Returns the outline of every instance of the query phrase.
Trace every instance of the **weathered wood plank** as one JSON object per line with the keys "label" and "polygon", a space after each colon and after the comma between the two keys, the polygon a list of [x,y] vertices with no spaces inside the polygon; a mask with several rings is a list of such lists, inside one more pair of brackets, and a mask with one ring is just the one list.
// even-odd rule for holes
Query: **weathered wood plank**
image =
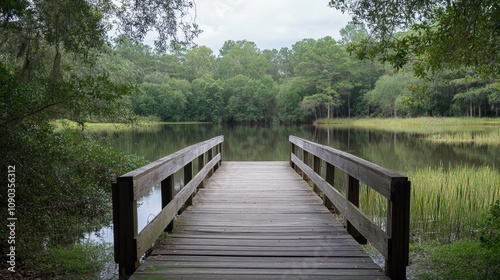
{"label": "weathered wood plank", "polygon": [[131,278],[132,279],[237,279],[387,279],[379,267],[375,264],[324,206],[323,202],[301,178],[286,162],[224,162],[217,172],[210,178],[194,198],[193,203],[177,220],[172,234],[159,242],[151,254]]}

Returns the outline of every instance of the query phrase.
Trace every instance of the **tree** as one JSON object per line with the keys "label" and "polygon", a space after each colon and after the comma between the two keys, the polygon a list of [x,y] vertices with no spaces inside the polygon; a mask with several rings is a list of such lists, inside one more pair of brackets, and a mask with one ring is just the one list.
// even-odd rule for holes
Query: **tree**
{"label": "tree", "polygon": [[[137,72],[130,70],[132,62],[122,57],[105,56],[112,51],[107,35],[115,19],[122,18],[121,26],[133,39],[140,39],[152,27],[160,27],[160,49],[169,37],[175,40],[178,28],[188,31],[188,35],[197,35],[196,31],[180,24],[177,11],[184,8],[187,1],[169,1],[170,5],[163,5],[165,1],[138,1],[84,0],[30,1],[26,0],[0,1],[0,148],[0,166],[4,170],[13,165],[22,172],[16,173],[16,203],[23,206],[17,209],[24,222],[19,224],[16,242],[16,257],[19,266],[34,270],[38,273],[45,268],[44,275],[32,275],[36,278],[76,278],[72,275],[54,275],[54,270],[60,266],[51,262],[53,252],[62,248],[71,255],[81,253],[74,250],[84,233],[110,221],[110,202],[109,186],[116,176],[145,164],[145,160],[138,160],[131,156],[126,156],[79,132],[55,132],[51,121],[60,118],[71,118],[82,125],[86,121],[99,119],[114,120],[122,115],[130,105],[125,97],[135,90],[131,83],[140,78]],[[181,95],[173,106],[178,107],[183,101]],[[6,254],[7,246],[0,246],[1,254]],[[7,228],[1,228],[0,235],[5,237]],[[7,213],[3,211],[0,215],[5,221]],[[0,199],[6,202],[6,196],[0,193]],[[2,177],[2,184],[7,185],[6,177]],[[13,275],[14,279],[27,275]]]}
{"label": "tree", "polygon": [[357,24],[351,21],[343,28],[340,31],[341,38],[340,43],[346,45],[344,44],[356,43],[361,41],[365,39],[369,36],[368,32],[364,27],[362,24]]}
{"label": "tree", "polygon": [[273,108],[275,107],[274,86],[273,79],[269,76],[265,77],[259,80],[246,77],[242,75],[239,75],[231,79],[231,84],[239,84],[239,88],[235,89],[228,100],[226,108],[228,116],[225,118],[229,121],[260,122],[273,120]]}
{"label": "tree", "polygon": [[[131,37],[135,42],[142,42],[148,32],[154,30],[158,35],[158,39],[154,41],[155,46],[159,51],[164,52],[171,46],[178,47],[185,47],[191,45],[194,38],[202,32],[194,21],[188,21],[185,19],[192,19],[189,14],[195,5],[194,1],[188,0],[176,0],[172,1],[154,0],[147,1],[125,0],[119,0],[119,6],[115,9],[118,11],[116,15],[120,21],[119,28],[120,30]],[[172,39],[173,44],[169,41]]]}
{"label": "tree", "polygon": [[185,53],[184,58],[185,76],[189,81],[193,81],[194,79],[199,78],[203,76],[212,72],[215,61],[215,57],[211,49],[205,46],[201,46],[190,49]]}
{"label": "tree", "polygon": [[410,95],[409,86],[416,79],[410,75],[406,75],[398,73],[391,76],[389,75],[384,75],[377,81],[374,89],[367,93],[365,97],[370,108],[370,113],[376,116],[387,117],[391,116],[392,117],[404,116],[407,112],[407,108],[403,107],[403,98]]}
{"label": "tree", "polygon": [[324,94],[317,94],[309,96],[304,97],[304,98],[300,104],[300,107],[303,112],[308,118],[314,116],[315,120],[326,116],[325,113],[334,101],[330,95]]}
{"label": "tree", "polygon": [[190,103],[191,110],[190,111],[191,115],[189,119],[199,121],[213,121],[218,122],[223,120],[223,111],[224,105],[222,95],[223,90],[218,81],[216,81],[209,75],[207,74],[194,80],[191,84],[193,94]]}
{"label": "tree", "polygon": [[[330,0],[330,6],[352,15],[354,24],[366,24],[370,32],[369,37],[357,43],[351,44],[348,48],[350,52],[355,53],[358,58],[377,58],[382,61],[391,63],[395,68],[400,68],[411,60],[416,60],[416,75],[425,76],[429,72],[450,68],[470,67],[483,76],[495,79],[499,79],[500,67],[500,3],[496,0],[473,1],[461,0],[457,1],[437,0],[394,1],[376,0]],[[408,31],[402,35],[397,33],[402,31]]]}
{"label": "tree", "polygon": [[221,57],[217,60],[214,78],[227,79],[241,74],[250,78],[259,79],[265,75],[266,75],[267,60],[257,47],[255,43],[244,40],[242,41],[226,41],[221,51]]}

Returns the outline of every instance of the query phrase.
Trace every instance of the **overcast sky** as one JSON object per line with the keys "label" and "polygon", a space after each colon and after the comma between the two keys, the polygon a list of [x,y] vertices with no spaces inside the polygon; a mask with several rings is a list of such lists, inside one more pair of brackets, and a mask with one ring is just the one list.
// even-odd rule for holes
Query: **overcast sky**
{"label": "overcast sky", "polygon": [[254,0],[250,1],[236,0],[195,0],[197,17],[196,21],[204,32],[195,40],[195,44],[209,46],[217,56],[225,40],[246,40],[255,42],[261,50],[274,48],[289,47],[296,42],[306,38],[318,39],[329,35],[335,39],[340,39],[339,30],[346,26],[350,16],[328,7],[328,0]]}

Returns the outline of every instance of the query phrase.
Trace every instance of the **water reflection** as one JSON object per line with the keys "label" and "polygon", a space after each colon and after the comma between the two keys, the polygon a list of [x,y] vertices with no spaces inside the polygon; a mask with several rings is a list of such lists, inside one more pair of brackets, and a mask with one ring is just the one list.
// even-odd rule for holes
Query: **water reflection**
{"label": "water reflection", "polygon": [[393,131],[374,130],[344,127],[332,128],[317,127],[310,125],[232,124],[202,124],[198,125],[153,125],[149,127],[135,130],[122,130],[111,132],[98,132],[102,135],[111,140],[114,146],[123,151],[143,156],[149,160],[153,161],[188,146],[219,135],[225,135],[224,150],[224,161],[286,161],[289,157],[288,135],[293,135],[342,150],[353,154],[388,168],[397,170],[403,173],[416,168],[426,166],[436,166],[452,164],[483,165],[493,165],[500,167],[500,149],[498,145],[475,146],[471,144],[457,145],[437,144],[423,140],[425,134]]}

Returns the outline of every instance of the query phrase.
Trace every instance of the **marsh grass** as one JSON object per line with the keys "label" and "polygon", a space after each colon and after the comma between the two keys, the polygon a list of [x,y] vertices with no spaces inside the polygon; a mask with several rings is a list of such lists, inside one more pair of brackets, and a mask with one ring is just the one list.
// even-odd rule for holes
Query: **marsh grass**
{"label": "marsh grass", "polygon": [[440,143],[444,143],[453,145],[468,144],[472,144],[476,146],[493,145],[500,145],[500,129],[495,131],[483,132],[475,132],[469,131],[452,133],[450,132],[433,134],[429,135],[424,138],[426,141]]}
{"label": "marsh grass", "polygon": [[371,126],[386,127],[409,126],[453,126],[476,125],[500,125],[500,118],[446,118],[422,117],[420,118],[370,118],[348,119],[320,119],[315,122],[315,124],[322,125],[338,125],[361,126]]}
{"label": "marsh grass", "polygon": [[[500,172],[493,167],[486,166],[478,167],[461,165],[459,166],[446,168],[442,166],[436,169],[429,167],[420,168],[407,174],[412,183],[410,214],[410,230],[412,242],[426,242],[435,241],[447,243],[458,240],[466,240],[476,237],[483,224],[489,208],[496,200],[500,199]],[[387,204],[386,199],[366,186],[361,186],[360,208],[380,226],[385,230],[385,221]]]}
{"label": "marsh grass", "polygon": [[[138,122],[130,123],[84,123],[84,131],[92,133],[105,132],[111,132],[132,130],[137,131],[150,131],[156,129],[159,131],[163,125],[185,125],[204,124],[201,122],[164,122],[143,120]],[[67,129],[82,130],[82,127],[76,122],[70,120],[64,119],[52,121],[55,131],[61,131]]]}
{"label": "marsh grass", "polygon": [[353,127],[364,129],[371,129],[395,132],[401,132],[422,134],[445,133],[459,133],[465,131],[469,131],[473,132],[480,131],[498,131],[500,128],[500,118],[441,118],[424,117],[420,118],[371,118],[349,119],[320,119],[314,123],[320,128]]}

